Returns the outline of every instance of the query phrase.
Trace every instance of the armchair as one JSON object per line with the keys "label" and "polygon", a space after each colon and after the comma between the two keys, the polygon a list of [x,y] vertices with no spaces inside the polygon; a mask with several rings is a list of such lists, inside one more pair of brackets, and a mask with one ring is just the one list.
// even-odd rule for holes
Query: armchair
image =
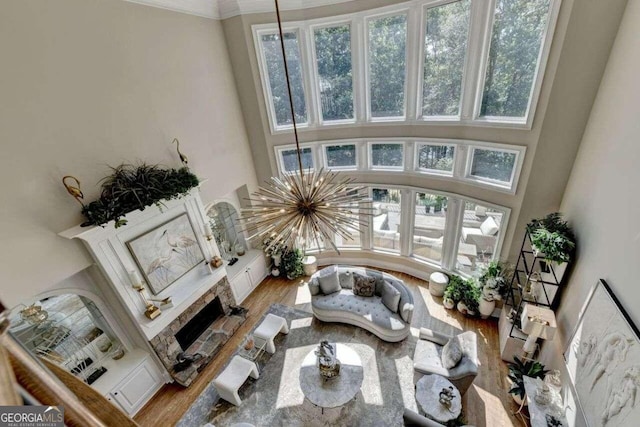
{"label": "armchair", "polygon": [[437,374],[447,379],[456,386],[463,396],[474,380],[478,373],[479,362],[477,356],[477,337],[475,333],[471,331],[463,332],[457,336],[460,342],[463,353],[462,359],[453,369],[447,369],[443,367],[441,355],[443,347],[451,337],[425,328],[421,328],[418,343],[417,341],[414,356],[414,370],[423,374]]}

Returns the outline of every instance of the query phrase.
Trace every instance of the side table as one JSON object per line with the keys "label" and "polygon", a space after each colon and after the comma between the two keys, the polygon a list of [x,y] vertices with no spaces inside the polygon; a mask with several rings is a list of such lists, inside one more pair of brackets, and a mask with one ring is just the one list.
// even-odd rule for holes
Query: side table
{"label": "side table", "polygon": [[[419,379],[416,385],[416,398],[418,405],[427,417],[444,424],[448,422],[456,419],[460,416],[462,407],[460,391],[449,381],[440,375],[433,374],[431,375],[426,375]],[[452,387],[454,396],[449,408],[441,404],[439,400],[439,395],[442,389]]]}
{"label": "side table", "polygon": [[562,407],[562,399],[559,391],[551,387],[552,398],[552,402],[546,405],[542,405],[537,402],[535,398],[537,393],[538,386],[542,384],[542,380],[525,376],[523,378],[528,406],[531,427],[548,427],[547,416],[552,416],[561,423],[557,426],[568,427],[568,423]]}

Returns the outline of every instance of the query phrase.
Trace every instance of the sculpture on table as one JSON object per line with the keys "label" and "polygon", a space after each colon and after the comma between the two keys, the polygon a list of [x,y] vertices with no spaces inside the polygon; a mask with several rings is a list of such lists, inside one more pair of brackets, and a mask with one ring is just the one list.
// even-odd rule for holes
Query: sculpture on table
{"label": "sculpture on table", "polygon": [[337,377],[340,372],[340,361],[337,359],[335,346],[325,340],[321,342],[315,353],[318,358],[319,371],[322,377],[329,379]]}
{"label": "sculpture on table", "polygon": [[451,407],[454,397],[453,388],[454,387],[450,386],[447,388],[443,388],[439,394],[439,402],[448,409]]}

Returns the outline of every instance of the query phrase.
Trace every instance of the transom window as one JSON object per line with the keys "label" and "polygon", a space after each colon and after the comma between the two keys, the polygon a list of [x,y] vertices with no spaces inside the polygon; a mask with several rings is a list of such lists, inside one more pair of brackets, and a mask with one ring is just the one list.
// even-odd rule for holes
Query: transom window
{"label": "transom window", "polygon": [[473,148],[470,157],[470,164],[468,172],[469,176],[477,179],[509,185],[513,181],[518,152],[505,150],[481,148]]}
{"label": "transom window", "polygon": [[418,144],[417,155],[417,166],[420,171],[428,172],[446,175],[453,175],[455,154],[455,146],[442,144],[435,145],[431,144]]}
{"label": "transom window", "polygon": [[357,167],[357,148],[355,144],[343,144],[339,145],[328,145],[324,146],[325,160],[325,167],[332,169],[353,169]]}
{"label": "transom window", "polygon": [[402,170],[404,165],[404,143],[394,143],[374,143],[370,144],[370,159],[372,168],[376,168],[398,170]]}
{"label": "transom window", "polygon": [[[299,163],[297,155],[297,150],[295,149],[285,149],[279,151],[279,157],[282,172],[287,173],[291,173],[299,171]],[[312,149],[307,147],[301,149],[301,154],[302,166],[304,170],[314,169],[314,162]]]}
{"label": "transom window", "polygon": [[[303,127],[314,128],[335,124],[354,125],[391,121],[422,123],[458,122],[465,125],[531,127],[561,0],[457,0],[451,1],[411,0],[400,4],[346,15],[286,23],[284,35],[287,58],[291,79],[296,119]],[[271,132],[286,131],[292,124],[277,26],[273,23],[252,26]]]}

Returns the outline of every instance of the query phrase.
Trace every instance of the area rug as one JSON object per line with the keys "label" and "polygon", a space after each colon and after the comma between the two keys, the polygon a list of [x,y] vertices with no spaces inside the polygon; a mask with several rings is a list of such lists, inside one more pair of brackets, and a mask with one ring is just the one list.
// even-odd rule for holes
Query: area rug
{"label": "area rug", "polygon": [[[257,427],[268,426],[402,426],[402,414],[405,407],[416,410],[414,394],[414,374],[412,357],[417,339],[411,335],[401,343],[387,343],[361,328],[337,323],[327,323],[316,320],[311,313],[275,303],[266,311],[287,319],[290,329],[289,335],[279,334],[275,341],[277,351],[274,355],[265,354],[260,359],[260,377],[256,380],[249,379],[238,392],[244,403],[238,408],[219,398],[212,383],[206,388],[178,423],[178,427],[197,427],[209,422],[216,426],[230,426],[236,423],[250,423]],[[364,380],[361,390],[352,401],[340,408],[322,410],[306,400],[300,388],[299,377],[301,363],[305,356],[323,340],[344,343],[356,351],[362,360],[364,371]]]}

